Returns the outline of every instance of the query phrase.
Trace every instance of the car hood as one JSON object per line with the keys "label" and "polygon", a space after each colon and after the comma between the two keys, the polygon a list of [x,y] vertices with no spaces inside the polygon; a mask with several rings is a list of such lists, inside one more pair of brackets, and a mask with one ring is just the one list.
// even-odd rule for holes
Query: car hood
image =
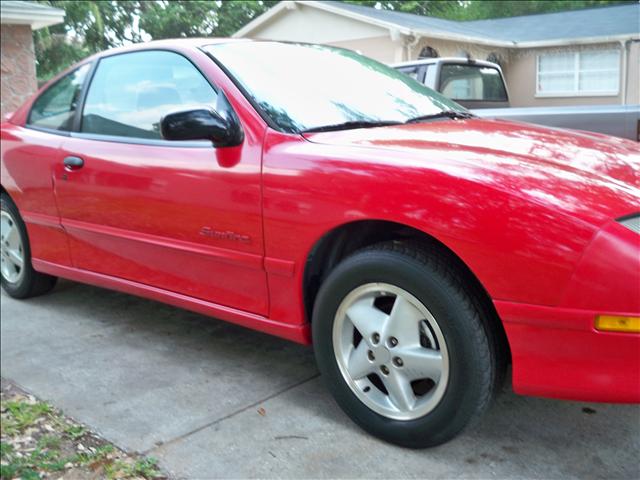
{"label": "car hood", "polygon": [[586,221],[599,224],[640,210],[639,174],[640,170],[640,144],[627,140],[603,135],[572,131],[498,120],[470,119],[466,120],[448,120],[406,125],[305,134],[306,139],[315,143],[356,147],[378,150],[374,156],[372,150],[360,157],[365,160],[386,151],[399,160],[408,160],[423,167],[436,169],[512,192],[517,195],[579,217]]}

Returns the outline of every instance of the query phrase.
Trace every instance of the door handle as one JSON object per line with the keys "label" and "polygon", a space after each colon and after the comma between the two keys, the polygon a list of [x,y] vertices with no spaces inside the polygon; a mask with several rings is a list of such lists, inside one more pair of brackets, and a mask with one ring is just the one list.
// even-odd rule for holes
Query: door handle
{"label": "door handle", "polygon": [[84,164],[84,160],[82,158],[74,156],[69,156],[65,158],[64,157],[63,163],[66,169],[69,170],[74,170],[82,168]]}

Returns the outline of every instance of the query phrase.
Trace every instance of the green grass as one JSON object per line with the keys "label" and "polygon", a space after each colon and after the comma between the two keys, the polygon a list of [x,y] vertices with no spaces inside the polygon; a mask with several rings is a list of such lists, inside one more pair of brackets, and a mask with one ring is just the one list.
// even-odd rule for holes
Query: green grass
{"label": "green grass", "polygon": [[14,401],[8,401],[4,406],[8,412],[7,417],[3,419],[1,427],[2,431],[5,435],[12,436],[21,433],[27,428],[35,424],[37,420],[44,416],[51,414],[53,410],[51,406],[45,403],[41,402],[30,404],[26,402]]}
{"label": "green grass", "polygon": [[62,456],[59,450],[61,439],[50,435],[40,438],[35,450],[29,456],[18,457],[11,446],[0,441],[0,450],[3,462],[1,477],[6,478],[20,477],[25,478],[39,478],[38,472],[58,472],[64,470],[66,465],[70,463],[82,466],[90,465],[105,459],[109,453],[114,452],[114,447],[110,445],[105,445],[97,448],[95,452],[80,453],[70,456]]}
{"label": "green grass", "polygon": [[63,429],[64,433],[69,436],[72,440],[76,440],[80,438],[86,434],[86,430],[83,426],[77,425],[67,424]]}
{"label": "green grass", "polygon": [[161,475],[157,465],[157,460],[152,458],[142,458],[126,462],[109,454],[121,455],[111,444],[101,445],[94,450],[68,455],[62,454],[63,446],[75,448],[78,440],[87,434],[86,428],[68,421],[45,402],[30,403],[26,400],[8,400],[2,399],[2,418],[1,427],[3,438],[9,439],[23,434],[28,428],[34,426],[40,421],[46,421],[56,430],[38,438],[33,451],[19,455],[11,444],[0,440],[0,479],[20,478],[26,480],[40,479],[42,474],[66,471],[68,463],[80,468],[88,467],[95,471],[96,466],[104,468],[104,475],[110,479],[125,479],[134,477],[152,479]]}
{"label": "green grass", "polygon": [[139,459],[132,464],[126,463],[120,460],[118,460],[106,466],[105,471],[106,475],[109,480],[113,480],[117,478],[128,478],[135,477],[154,478],[159,476],[160,472],[157,466],[157,459],[148,456],[147,458]]}
{"label": "green grass", "polygon": [[[64,465],[72,459],[66,458],[61,458],[59,450],[52,448],[46,447],[39,441],[36,449],[27,456],[18,457],[12,447],[4,442],[0,442],[0,452],[2,452],[2,457],[3,463],[0,467],[0,477],[5,478],[10,478],[19,477],[23,479],[40,478],[39,472],[43,471],[50,472],[60,471],[64,469]],[[47,436],[47,441],[52,445],[56,444],[54,437]]]}
{"label": "green grass", "polygon": [[37,443],[37,449],[60,449],[61,440],[59,437],[52,435],[45,435],[40,438]]}

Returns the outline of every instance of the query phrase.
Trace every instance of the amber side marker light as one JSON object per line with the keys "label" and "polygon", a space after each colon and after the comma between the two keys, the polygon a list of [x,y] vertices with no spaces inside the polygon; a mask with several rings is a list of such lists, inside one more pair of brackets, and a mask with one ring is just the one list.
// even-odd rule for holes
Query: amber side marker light
{"label": "amber side marker light", "polygon": [[595,324],[595,329],[602,331],[624,332],[629,333],[640,333],[640,317],[618,316],[601,315],[601,316],[596,317]]}

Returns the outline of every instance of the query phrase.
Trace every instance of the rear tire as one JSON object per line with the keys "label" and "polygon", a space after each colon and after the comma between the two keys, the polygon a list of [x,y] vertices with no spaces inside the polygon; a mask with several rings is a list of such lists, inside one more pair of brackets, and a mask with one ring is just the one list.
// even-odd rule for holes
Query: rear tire
{"label": "rear tire", "polygon": [[9,296],[22,299],[40,295],[49,291],[55,286],[57,278],[52,276],[36,272],[31,265],[31,252],[26,228],[17,208],[11,199],[6,193],[2,192],[0,196],[0,210],[1,228],[0,233],[1,259],[2,265],[0,269],[2,287]]}
{"label": "rear tire", "polygon": [[461,275],[437,252],[426,252],[418,246],[389,241],[357,252],[340,263],[329,275],[321,287],[315,302],[312,327],[315,355],[322,376],[339,405],[353,421],[370,433],[386,441],[410,448],[430,447],[446,442],[461,432],[471,421],[480,417],[490,403],[498,377],[499,361],[489,327],[469,288],[463,284]]}

